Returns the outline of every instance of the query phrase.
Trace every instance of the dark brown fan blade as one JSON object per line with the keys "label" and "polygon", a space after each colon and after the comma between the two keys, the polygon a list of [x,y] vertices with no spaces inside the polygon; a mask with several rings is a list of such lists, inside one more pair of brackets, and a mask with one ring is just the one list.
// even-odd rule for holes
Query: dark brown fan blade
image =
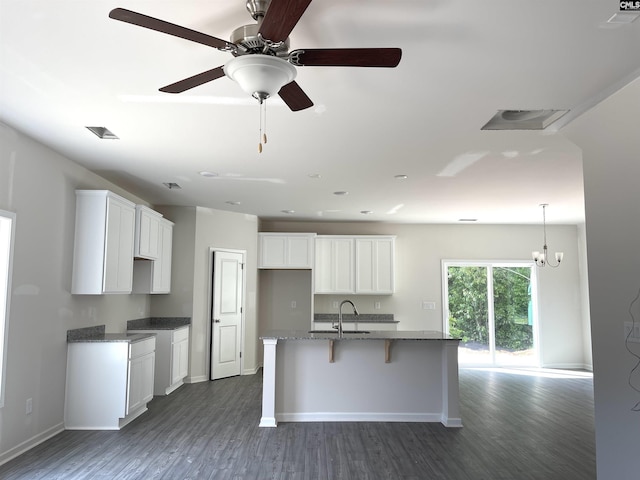
{"label": "dark brown fan blade", "polygon": [[290,53],[291,63],[297,66],[339,66],[362,67],[395,67],[399,64],[402,54],[401,48],[347,48],[345,49],[306,49],[296,50]]}
{"label": "dark brown fan blade", "polygon": [[128,10],[120,8],[116,8],[109,13],[109,17],[121,21],[178,37],[215,48],[222,50],[226,50],[235,49],[234,45],[224,40],[193,30],[183,27],[158,19]]}
{"label": "dark brown fan blade", "polygon": [[161,91],[167,93],[180,93],[203,84],[217,79],[221,77],[225,76],[222,65],[220,66],[185,79],[166,86],[159,89]]}
{"label": "dark brown fan blade", "polygon": [[289,35],[311,2],[311,0],[271,0],[271,1],[259,30],[262,37],[273,42],[280,42],[286,40]]}
{"label": "dark brown fan blade", "polygon": [[313,106],[313,103],[310,99],[296,82],[294,80],[288,84],[283,86],[278,93],[282,99],[292,111],[299,111]]}

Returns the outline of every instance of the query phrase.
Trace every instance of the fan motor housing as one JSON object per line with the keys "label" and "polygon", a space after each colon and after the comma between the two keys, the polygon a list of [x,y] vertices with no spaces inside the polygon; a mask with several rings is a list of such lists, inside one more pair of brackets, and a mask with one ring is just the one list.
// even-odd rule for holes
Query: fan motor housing
{"label": "fan motor housing", "polygon": [[259,33],[259,24],[250,24],[239,27],[232,32],[230,38],[230,42],[241,47],[234,52],[232,52],[234,56],[259,53],[267,55],[282,57],[287,57],[290,43],[288,37],[284,42],[274,43],[265,40]]}

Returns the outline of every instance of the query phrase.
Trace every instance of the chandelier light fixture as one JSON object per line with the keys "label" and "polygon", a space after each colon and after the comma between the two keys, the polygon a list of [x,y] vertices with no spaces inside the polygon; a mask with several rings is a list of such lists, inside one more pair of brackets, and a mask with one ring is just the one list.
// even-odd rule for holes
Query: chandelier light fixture
{"label": "chandelier light fixture", "polygon": [[563,257],[563,252],[555,252],[555,264],[550,263],[548,259],[548,250],[546,232],[546,208],[549,204],[539,204],[542,208],[543,214],[543,251],[532,251],[532,257],[538,267],[543,267],[548,266],[554,268],[558,267],[562,261]]}

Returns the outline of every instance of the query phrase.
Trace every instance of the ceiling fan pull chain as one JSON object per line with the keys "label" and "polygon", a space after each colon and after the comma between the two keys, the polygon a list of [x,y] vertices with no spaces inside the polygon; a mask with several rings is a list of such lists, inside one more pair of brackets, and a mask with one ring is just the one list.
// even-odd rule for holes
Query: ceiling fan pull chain
{"label": "ceiling fan pull chain", "polygon": [[[259,105],[260,107],[260,116],[259,139],[259,143],[258,150],[261,154],[263,149],[263,144],[267,144],[267,140],[266,133],[263,131],[266,130],[266,98],[265,100],[261,100]],[[264,128],[262,127],[264,123]]]}
{"label": "ceiling fan pull chain", "polygon": [[264,102],[263,119],[264,117],[264,128],[262,134],[262,141],[265,145],[267,142],[267,136],[266,132],[267,126],[267,116],[266,99]]}

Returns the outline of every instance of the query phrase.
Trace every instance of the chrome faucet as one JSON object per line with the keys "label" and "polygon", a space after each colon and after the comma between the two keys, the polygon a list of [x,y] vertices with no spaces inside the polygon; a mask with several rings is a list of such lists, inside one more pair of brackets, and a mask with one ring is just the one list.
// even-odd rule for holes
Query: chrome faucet
{"label": "chrome faucet", "polygon": [[358,317],[358,312],[353,302],[349,300],[345,300],[340,303],[339,309],[338,324],[338,332],[339,336],[342,336],[343,332],[343,325],[342,306],[346,303],[350,304],[352,306],[354,315]]}

